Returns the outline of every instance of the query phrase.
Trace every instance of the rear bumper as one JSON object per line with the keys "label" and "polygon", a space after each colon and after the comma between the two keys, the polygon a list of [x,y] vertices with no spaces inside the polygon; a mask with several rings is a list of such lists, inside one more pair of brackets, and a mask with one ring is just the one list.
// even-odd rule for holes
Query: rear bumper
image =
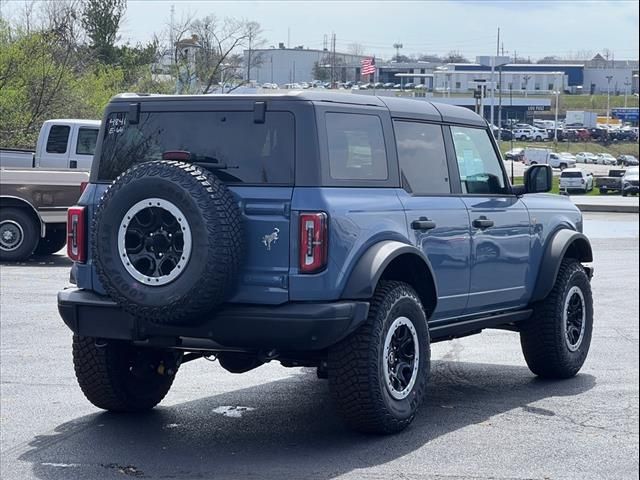
{"label": "rear bumper", "polygon": [[289,303],[277,306],[227,305],[195,326],[158,325],[143,319],[137,318],[124,311],[108,297],[99,296],[92,292],[79,289],[67,289],[58,293],[58,310],[65,324],[77,335],[107,339],[117,339],[143,342],[171,347],[185,347],[199,344],[214,351],[218,346],[222,348],[257,349],[276,349],[290,351],[305,351],[322,350],[340,341],[367,319],[369,302],[351,301],[341,301],[329,303]]}

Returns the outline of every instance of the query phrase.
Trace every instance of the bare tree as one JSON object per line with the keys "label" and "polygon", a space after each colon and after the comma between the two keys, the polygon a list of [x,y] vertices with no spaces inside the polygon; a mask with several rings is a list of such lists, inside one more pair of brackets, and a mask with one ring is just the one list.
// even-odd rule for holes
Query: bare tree
{"label": "bare tree", "polygon": [[[193,22],[191,32],[197,36],[201,48],[196,55],[196,65],[198,76],[203,84],[202,93],[209,93],[213,88],[216,82],[221,82],[225,79],[241,78],[240,70],[243,60],[240,54],[242,48],[249,48],[245,67],[249,76],[252,67],[258,65],[261,60],[252,50],[262,44],[260,25],[256,22],[226,18],[221,20],[211,15]],[[241,81],[235,88],[243,84]]]}
{"label": "bare tree", "polygon": [[364,53],[365,54],[363,45],[359,43],[351,43],[347,45],[347,53],[357,56],[364,56]]}

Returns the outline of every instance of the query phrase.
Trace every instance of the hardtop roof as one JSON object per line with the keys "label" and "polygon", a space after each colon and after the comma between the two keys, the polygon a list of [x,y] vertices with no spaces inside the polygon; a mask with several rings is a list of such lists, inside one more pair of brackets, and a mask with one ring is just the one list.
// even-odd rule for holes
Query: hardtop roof
{"label": "hardtop roof", "polygon": [[410,118],[486,127],[487,124],[484,119],[467,108],[434,102],[428,100],[332,92],[310,91],[293,91],[285,93],[247,94],[170,95],[124,93],[111,98],[111,102],[135,102],[172,101],[232,101],[236,100],[265,101],[305,101],[315,103],[331,103],[345,105],[387,107],[393,117]]}

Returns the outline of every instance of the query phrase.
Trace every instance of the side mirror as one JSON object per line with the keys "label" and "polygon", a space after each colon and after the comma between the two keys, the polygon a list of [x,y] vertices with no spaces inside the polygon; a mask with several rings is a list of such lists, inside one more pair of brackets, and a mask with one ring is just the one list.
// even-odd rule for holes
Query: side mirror
{"label": "side mirror", "polygon": [[548,165],[532,165],[524,172],[524,181],[525,193],[540,193],[549,192],[552,188],[553,175],[552,168]]}

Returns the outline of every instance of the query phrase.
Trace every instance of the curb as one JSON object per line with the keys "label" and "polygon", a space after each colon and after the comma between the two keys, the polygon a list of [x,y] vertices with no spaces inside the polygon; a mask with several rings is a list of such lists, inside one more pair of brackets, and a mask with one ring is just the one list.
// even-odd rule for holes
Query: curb
{"label": "curb", "polygon": [[579,204],[575,203],[576,207],[583,212],[598,212],[621,213],[639,213],[640,209],[638,205],[609,205],[587,204]]}

